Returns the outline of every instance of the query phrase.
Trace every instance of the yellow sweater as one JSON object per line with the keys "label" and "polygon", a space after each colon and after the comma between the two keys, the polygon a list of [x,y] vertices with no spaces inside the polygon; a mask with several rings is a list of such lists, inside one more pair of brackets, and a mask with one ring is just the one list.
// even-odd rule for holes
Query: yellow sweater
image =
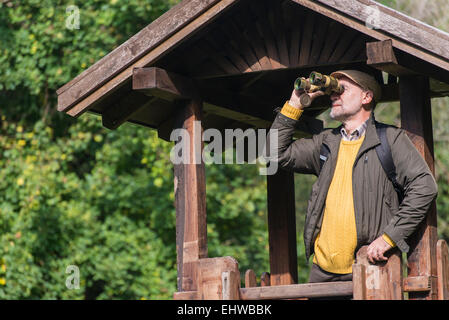
{"label": "yellow sweater", "polygon": [[354,254],[357,243],[357,238],[354,207],[353,201],[352,178],[352,170],[355,159],[365,136],[355,141],[346,141],[342,140],[340,144],[335,172],[330,185],[326,200],[321,230],[315,242],[314,247],[315,254],[313,262],[319,265],[323,270],[334,273],[341,274],[351,273],[354,260]]}

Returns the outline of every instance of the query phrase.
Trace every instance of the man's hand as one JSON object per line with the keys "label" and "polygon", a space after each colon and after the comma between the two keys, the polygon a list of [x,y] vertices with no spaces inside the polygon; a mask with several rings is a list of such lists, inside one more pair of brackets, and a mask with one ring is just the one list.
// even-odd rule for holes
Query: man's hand
{"label": "man's hand", "polygon": [[[297,108],[302,109],[305,107],[301,105],[300,100],[300,95],[304,92],[298,92],[297,90],[293,90],[289,103],[290,105]],[[312,93],[308,93],[310,97],[312,100],[313,101],[316,97],[321,96],[325,94],[323,91],[319,90]]]}
{"label": "man's hand", "polygon": [[385,252],[392,248],[381,236],[375,240],[368,246],[367,250],[368,260],[373,264],[377,261],[386,261],[389,259],[388,258],[384,256]]}

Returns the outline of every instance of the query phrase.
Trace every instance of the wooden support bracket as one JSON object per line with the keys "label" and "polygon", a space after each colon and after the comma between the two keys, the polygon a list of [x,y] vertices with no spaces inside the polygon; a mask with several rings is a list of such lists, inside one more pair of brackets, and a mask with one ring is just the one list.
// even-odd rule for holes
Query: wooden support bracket
{"label": "wooden support bracket", "polygon": [[195,99],[198,95],[196,87],[193,80],[167,71],[163,69],[155,67],[150,67],[148,68],[137,68],[133,69],[132,86],[133,90],[139,91],[149,96],[152,96],[171,101],[182,99]]}
{"label": "wooden support bracket", "polygon": [[394,51],[391,38],[387,40],[372,42],[367,42],[366,44],[367,64],[377,69],[388,73],[397,76],[412,75],[417,73],[404,67],[399,64]]}
{"label": "wooden support bracket", "polygon": [[145,96],[144,94],[137,92],[132,92],[131,94],[120,100],[105,111],[102,116],[102,122],[103,126],[109,129],[114,130],[116,129],[130,118],[139,110],[148,106],[155,102],[157,98]]}

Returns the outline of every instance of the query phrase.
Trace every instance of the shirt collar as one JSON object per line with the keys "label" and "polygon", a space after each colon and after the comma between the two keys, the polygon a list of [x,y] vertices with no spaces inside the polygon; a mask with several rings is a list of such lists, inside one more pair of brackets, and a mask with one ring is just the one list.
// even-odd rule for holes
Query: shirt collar
{"label": "shirt collar", "polygon": [[342,136],[342,139],[346,141],[352,141],[357,140],[362,137],[365,133],[366,132],[367,124],[369,119],[368,119],[357,128],[350,134],[348,136],[348,134],[344,128],[343,126],[340,131],[340,132]]}

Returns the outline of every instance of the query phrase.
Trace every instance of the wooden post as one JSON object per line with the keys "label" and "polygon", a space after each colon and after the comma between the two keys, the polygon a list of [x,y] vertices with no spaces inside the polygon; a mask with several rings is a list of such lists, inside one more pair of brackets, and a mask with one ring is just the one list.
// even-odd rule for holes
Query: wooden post
{"label": "wooden post", "polygon": [[438,300],[449,300],[449,253],[447,244],[445,240],[438,240],[437,245],[437,259],[438,281]]}
{"label": "wooden post", "polygon": [[[402,76],[399,81],[400,93],[401,125],[417,149],[423,157],[434,175],[434,156],[432,126],[431,105],[429,89],[429,78],[421,76]],[[437,222],[436,205],[434,200],[431,206],[424,222],[413,236],[410,242],[410,251],[408,255],[408,277],[425,276],[430,277],[431,285],[431,290],[428,292],[412,292],[408,295],[410,299],[437,299],[438,292],[436,280],[437,274],[436,254],[437,232]]]}
{"label": "wooden post", "polygon": [[238,263],[234,258],[227,256],[229,257],[208,258],[200,259],[198,265],[198,291],[197,295],[200,300],[239,300],[240,278],[240,274],[238,268]]}
{"label": "wooden post", "polygon": [[[189,163],[174,164],[174,187],[176,214],[176,231],[178,279],[178,291],[197,291],[198,264],[198,260],[207,257],[207,236],[206,213],[206,194],[205,167],[201,155],[203,148],[202,137],[202,128],[194,121],[200,121],[202,104],[200,100],[189,100],[180,103],[180,107],[175,124],[175,128],[184,128],[189,135]],[[175,143],[185,143],[179,140]]]}
{"label": "wooden post", "polygon": [[294,182],[294,173],[283,170],[279,170],[273,175],[267,175],[267,182],[268,219],[270,266],[271,285],[281,285],[294,284],[298,282],[297,267],[297,254],[295,211]]}
{"label": "wooden post", "polygon": [[403,300],[402,264],[400,251],[396,249],[391,252],[387,262],[379,263],[374,265],[369,262],[367,258],[367,246],[363,246],[357,253],[356,262],[353,266],[353,295],[354,299],[379,300]]}

